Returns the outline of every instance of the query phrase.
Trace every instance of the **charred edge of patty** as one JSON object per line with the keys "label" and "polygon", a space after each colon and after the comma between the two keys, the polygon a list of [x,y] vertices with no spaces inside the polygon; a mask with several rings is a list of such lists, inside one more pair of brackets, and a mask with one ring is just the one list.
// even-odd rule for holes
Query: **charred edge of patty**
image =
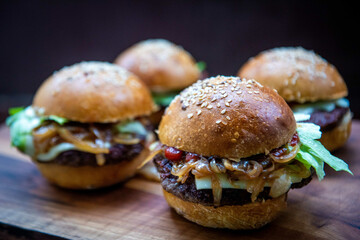
{"label": "charred edge of patty", "polygon": [[[208,206],[213,206],[213,196],[212,189],[205,189],[197,190],[196,188],[194,175],[190,173],[188,178],[184,184],[177,182],[178,177],[171,174],[172,162],[165,158],[162,154],[157,154],[154,159],[154,163],[160,175],[161,183],[164,190],[178,197],[183,200]],[[231,205],[242,205],[252,203],[251,198],[251,194],[244,189],[222,189],[222,196],[220,206]],[[261,202],[268,199],[272,199],[269,195],[270,189],[269,187],[265,187],[263,191],[259,194],[256,201]],[[311,181],[312,177],[311,176],[301,181],[301,182],[292,184],[290,188],[300,188],[306,185]]]}
{"label": "charred edge of patty", "polygon": [[330,131],[340,125],[343,118],[350,110],[349,108],[340,107],[336,107],[333,111],[329,112],[321,111],[316,111],[312,113],[309,120],[303,122],[313,123],[319,126],[322,132]]}

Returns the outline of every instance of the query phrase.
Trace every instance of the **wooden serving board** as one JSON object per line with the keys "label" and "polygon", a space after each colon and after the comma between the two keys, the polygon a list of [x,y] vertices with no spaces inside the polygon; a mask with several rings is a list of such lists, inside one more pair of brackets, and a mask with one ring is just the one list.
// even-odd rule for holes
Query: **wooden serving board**
{"label": "wooden serving board", "polygon": [[0,239],[60,239],[64,238],[77,239],[254,239],[360,239],[360,121],[354,121],[352,134],[346,146],[335,154],[348,162],[355,176],[342,172],[336,172],[326,167],[327,176],[321,183],[315,179],[307,186],[301,189],[291,190],[288,196],[288,207],[276,221],[256,231],[236,231],[204,228],[188,221],[177,215],[167,204],[162,195],[161,187],[158,183],[150,182],[140,178],[135,178],[125,183],[109,188],[93,191],[74,191],[66,190],[50,185],[40,174],[34,165],[25,157],[9,147],[9,141],[8,130],[4,127],[0,127]]}

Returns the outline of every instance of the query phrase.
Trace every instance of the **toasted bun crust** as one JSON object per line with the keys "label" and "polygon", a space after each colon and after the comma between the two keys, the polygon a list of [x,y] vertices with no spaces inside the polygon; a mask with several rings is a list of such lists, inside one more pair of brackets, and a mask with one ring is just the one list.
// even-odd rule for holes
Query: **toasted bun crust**
{"label": "toasted bun crust", "polygon": [[254,57],[249,59],[238,72],[238,76],[248,78],[253,78],[262,84],[270,87],[276,89],[281,96],[288,102],[293,101],[302,103],[305,102],[311,102],[323,100],[328,100],[341,98],[347,96],[348,92],[345,82],[335,67],[319,56],[312,51],[306,50],[300,47],[283,47],[265,51]]}
{"label": "toasted bun crust", "polygon": [[271,222],[279,215],[280,211],[286,208],[286,202],[287,194],[282,195],[278,198],[267,200],[261,203],[256,202],[243,205],[224,206],[220,207],[205,206],[201,204],[184,201],[174,195],[163,190],[164,196],[169,205],[180,215],[193,222],[206,227],[219,228],[225,228],[237,230],[247,230],[259,228]]}
{"label": "toasted bun crust", "polygon": [[346,142],[350,135],[351,131],[351,125],[352,123],[350,110],[344,117],[342,123],[338,126],[335,128],[329,131],[323,132],[320,141],[324,146],[324,147],[330,151],[333,151],[343,146]]}
{"label": "toasted bun crust", "polygon": [[226,158],[242,158],[270,151],[287,143],[295,133],[296,125],[292,111],[283,99],[272,89],[265,87],[253,80],[246,80],[235,77],[218,76],[199,81],[185,90],[175,98],[165,112],[159,127],[159,138],[162,143],[182,150],[208,156],[214,155]]}
{"label": "toasted bun crust", "polygon": [[145,85],[134,75],[122,68],[113,64],[101,62],[82,62],[69,67],[65,67],[51,76],[41,85],[36,94],[32,105],[44,109],[46,115],[54,115],[66,118],[73,121],[84,122],[102,122],[100,123],[112,122],[135,117],[142,115],[149,115],[154,109],[154,104],[149,91]]}
{"label": "toasted bun crust", "polygon": [[164,92],[172,90],[180,90],[190,85],[200,78],[200,72],[193,57],[186,51],[183,48],[163,39],[150,39],[152,40],[143,41],[127,49],[116,58],[115,63],[127,69],[140,77],[153,92]]}
{"label": "toasted bun crust", "polygon": [[61,187],[71,189],[94,189],[108,186],[125,181],[126,180],[135,175],[137,168],[144,160],[149,153],[148,149],[144,149],[140,154],[140,155],[130,161],[126,161],[115,164],[100,166],[85,166],[75,167],[57,164],[55,163],[42,163],[38,161],[34,161],[40,171],[44,177],[54,184]]}

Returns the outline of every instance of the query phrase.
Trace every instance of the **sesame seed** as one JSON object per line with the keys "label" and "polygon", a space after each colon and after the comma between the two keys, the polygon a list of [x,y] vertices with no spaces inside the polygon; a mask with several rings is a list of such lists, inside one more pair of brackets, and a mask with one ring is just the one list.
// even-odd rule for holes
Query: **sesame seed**
{"label": "sesame seed", "polygon": [[228,116],[226,116],[226,119],[230,120],[232,119]]}
{"label": "sesame seed", "polygon": [[209,103],[205,102],[201,105],[202,108],[207,106],[207,104]]}
{"label": "sesame seed", "polygon": [[220,103],[217,103],[217,107],[220,108],[221,107]]}
{"label": "sesame seed", "polygon": [[235,132],[234,135],[235,138],[239,138],[239,133],[237,132]]}
{"label": "sesame seed", "polygon": [[216,124],[220,124],[221,122],[221,120],[217,120],[216,123]]}
{"label": "sesame seed", "polygon": [[224,125],[227,125],[227,122],[223,121],[220,122]]}
{"label": "sesame seed", "polygon": [[210,101],[213,102],[217,100],[217,98],[216,97],[212,97],[214,98]]}
{"label": "sesame seed", "polygon": [[233,143],[236,143],[236,139],[231,139],[232,144]]}
{"label": "sesame seed", "polygon": [[222,115],[226,113],[226,109],[223,109],[221,112]]}
{"label": "sesame seed", "polygon": [[225,106],[230,107],[230,106],[229,102],[225,102]]}
{"label": "sesame seed", "polygon": [[193,113],[188,114],[187,116],[189,119],[193,117]]}
{"label": "sesame seed", "polygon": [[214,107],[212,105],[208,105],[207,107],[208,109],[212,109]]}
{"label": "sesame seed", "polygon": [[197,113],[197,115],[200,115],[202,111],[200,110],[198,110]]}

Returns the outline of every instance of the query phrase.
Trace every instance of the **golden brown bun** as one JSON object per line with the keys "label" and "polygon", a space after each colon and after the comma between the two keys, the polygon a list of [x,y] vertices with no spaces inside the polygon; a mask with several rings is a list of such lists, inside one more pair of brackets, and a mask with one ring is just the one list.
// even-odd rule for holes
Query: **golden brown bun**
{"label": "golden brown bun", "polygon": [[335,67],[319,56],[312,51],[306,50],[300,47],[283,47],[265,51],[250,59],[246,62],[238,72],[238,76],[246,78],[252,78],[264,85],[276,89],[281,96],[288,102],[293,101],[302,103],[305,102],[311,102],[323,100],[328,100],[341,98],[347,96],[348,92],[345,82]]}
{"label": "golden brown bun", "polygon": [[153,39],[138,43],[123,52],[116,58],[115,63],[127,69],[140,77],[153,92],[163,92],[182,89],[190,85],[200,78],[200,72],[193,57],[186,51],[183,48],[163,39]]}
{"label": "golden brown bun", "polygon": [[61,187],[71,189],[94,189],[108,186],[125,181],[126,180],[135,175],[138,166],[142,163],[149,153],[148,149],[144,149],[138,156],[130,161],[126,161],[116,164],[112,164],[101,166],[83,166],[77,167],[62,165],[54,163],[42,163],[38,161],[34,161],[40,171],[44,177],[54,184]]}
{"label": "golden brown bun", "polygon": [[41,85],[36,94],[33,102],[33,106],[45,109],[45,115],[54,115],[66,118],[73,121],[84,122],[114,122],[143,115],[149,115],[154,109],[154,104],[149,91],[145,85],[134,75],[122,68],[113,64],[102,62],[82,62],[69,67],[65,67],[51,76]]}
{"label": "golden brown bun", "polygon": [[333,151],[343,146],[346,142],[350,135],[351,131],[351,125],[352,123],[350,110],[344,117],[342,122],[340,125],[329,131],[323,132],[320,141],[328,151]]}
{"label": "golden brown bun", "polygon": [[246,80],[235,77],[218,76],[199,81],[185,90],[175,98],[165,112],[159,127],[159,138],[162,143],[185,151],[210,156],[214,155],[226,158],[242,158],[251,156],[256,154],[265,153],[286,143],[291,139],[296,129],[296,124],[292,111],[286,103],[275,91],[252,80]]}
{"label": "golden brown bun", "polygon": [[287,194],[284,194],[277,198],[267,200],[261,203],[256,202],[243,205],[223,206],[219,207],[205,206],[201,204],[185,201],[179,198],[174,195],[163,190],[164,196],[169,205],[180,215],[193,222],[206,227],[219,228],[225,228],[237,230],[246,230],[259,228],[271,222],[279,215],[280,211],[286,208],[286,202]]}

